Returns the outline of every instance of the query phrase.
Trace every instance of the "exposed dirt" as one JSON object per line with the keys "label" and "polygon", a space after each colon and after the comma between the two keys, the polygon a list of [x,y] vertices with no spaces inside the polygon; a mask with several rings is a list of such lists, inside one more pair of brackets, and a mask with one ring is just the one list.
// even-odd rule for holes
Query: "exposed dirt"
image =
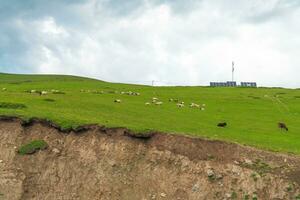
{"label": "exposed dirt", "polygon": [[[30,122],[23,122],[16,118],[2,118],[0,124],[0,199],[16,200],[20,199],[53,200],[90,200],[98,199],[109,200],[133,200],[168,199],[172,200],[187,199],[195,200],[228,199],[295,199],[300,193],[300,158],[296,156],[272,153],[238,145],[217,141],[212,141],[175,135],[156,133],[136,136],[124,128],[109,129],[97,126],[88,126],[63,132],[54,124],[40,120],[34,120]],[[31,155],[17,155],[17,148],[34,139],[43,139],[49,144],[49,148]]]}

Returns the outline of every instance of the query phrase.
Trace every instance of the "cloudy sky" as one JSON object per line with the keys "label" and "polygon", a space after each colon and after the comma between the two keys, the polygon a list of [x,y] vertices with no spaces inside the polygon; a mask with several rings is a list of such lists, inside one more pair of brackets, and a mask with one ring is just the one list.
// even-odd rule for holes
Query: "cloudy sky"
{"label": "cloudy sky", "polygon": [[206,85],[211,81],[225,81],[231,79],[231,61],[236,61],[235,76],[237,81],[255,81],[264,86],[300,87],[300,0],[294,0],[126,0],[0,0],[0,71],[11,73],[42,73],[69,74],[93,77],[108,81],[149,84],[153,80],[162,85]]}

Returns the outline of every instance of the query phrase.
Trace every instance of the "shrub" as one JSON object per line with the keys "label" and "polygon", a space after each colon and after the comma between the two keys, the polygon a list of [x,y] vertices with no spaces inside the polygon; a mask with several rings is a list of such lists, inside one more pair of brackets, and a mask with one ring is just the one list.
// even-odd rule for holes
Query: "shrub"
{"label": "shrub", "polygon": [[26,108],[26,105],[19,103],[2,102],[0,102],[0,108],[9,109],[21,109]]}
{"label": "shrub", "polygon": [[48,144],[43,140],[34,140],[22,146],[18,149],[18,153],[21,155],[30,154],[32,154],[39,150],[43,150],[47,148],[48,146]]}

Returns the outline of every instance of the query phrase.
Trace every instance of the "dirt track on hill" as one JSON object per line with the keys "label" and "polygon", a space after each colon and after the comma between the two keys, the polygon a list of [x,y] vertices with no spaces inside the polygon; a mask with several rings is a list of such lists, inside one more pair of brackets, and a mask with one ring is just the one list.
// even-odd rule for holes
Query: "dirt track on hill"
{"label": "dirt track on hill", "polygon": [[[30,199],[43,200],[92,200],[96,199],[111,200],[137,200],[166,199],[170,200],[189,199],[194,200],[209,199],[256,199],[295,199],[300,193],[300,158],[296,156],[272,153],[238,145],[217,141],[212,141],[175,135],[156,133],[141,137],[135,137],[127,130],[123,128],[108,129],[104,127],[94,126],[81,127],[80,129],[61,132],[58,127],[52,124],[38,120],[30,123],[25,123],[18,119],[13,118],[0,121],[0,199],[17,200],[26,200]],[[49,149],[30,155],[21,156],[17,154],[16,148],[34,139],[44,139],[49,145]]]}

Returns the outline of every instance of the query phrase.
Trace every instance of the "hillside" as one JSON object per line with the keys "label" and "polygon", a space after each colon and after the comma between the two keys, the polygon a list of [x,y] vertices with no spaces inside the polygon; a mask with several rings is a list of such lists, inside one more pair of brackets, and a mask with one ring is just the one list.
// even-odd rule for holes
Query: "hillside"
{"label": "hillside", "polygon": [[[87,126],[76,131],[61,132],[51,124],[44,121],[35,120],[29,125],[16,118],[0,118],[0,199],[17,200],[61,200],[65,199],[80,200],[182,200],[286,200],[300,200],[300,194],[300,161],[299,157],[267,152],[234,144],[175,135],[156,133],[147,137],[138,137],[125,128],[108,128],[97,126]],[[24,155],[18,151],[31,141],[44,140],[48,147],[41,150]]]}
{"label": "hillside", "polygon": [[[265,149],[284,152],[300,153],[300,90],[261,88],[220,88],[198,87],[156,87],[111,83],[85,78],[70,76],[44,75],[22,75],[0,74],[0,115],[17,116],[27,119],[34,117],[45,119],[55,122],[65,129],[85,124],[99,124],[108,127],[125,127],[136,132],[143,132],[151,130],[162,132],[181,134],[240,143]],[[280,130],[277,125],[279,121],[287,124],[289,131]],[[177,100],[185,102],[185,107],[180,108],[176,106],[176,101],[169,102],[169,99]],[[156,105],[151,103],[153,96],[164,104]],[[220,122],[227,122],[228,126],[224,128],[220,128],[215,125]],[[189,107],[190,103],[200,104],[203,109]],[[39,91],[48,91],[43,95],[39,95]],[[130,91],[141,95],[128,95]],[[115,99],[120,99],[122,103],[115,103]],[[151,105],[144,105],[149,101]]]}

